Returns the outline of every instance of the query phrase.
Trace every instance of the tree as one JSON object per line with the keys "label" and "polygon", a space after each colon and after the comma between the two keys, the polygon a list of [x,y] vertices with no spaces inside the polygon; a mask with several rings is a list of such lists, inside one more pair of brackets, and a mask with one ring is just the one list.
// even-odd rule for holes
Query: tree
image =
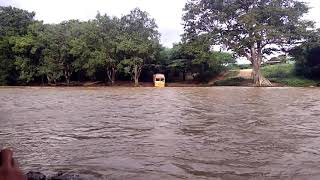
{"label": "tree", "polygon": [[3,37],[5,38],[1,38],[0,43],[0,85],[16,84],[18,75],[17,73],[14,64],[14,55],[12,51],[11,46],[9,43],[9,37]]}
{"label": "tree", "polygon": [[64,29],[63,25],[59,24],[54,24],[56,25],[46,25],[45,28],[42,38],[44,45],[45,43],[44,58],[44,62],[40,68],[43,73],[46,74],[47,79],[48,83],[54,83],[56,84],[64,75],[66,80],[68,83],[70,75],[69,73],[70,68],[70,64],[66,62],[68,62],[68,52],[65,35],[66,35]]}
{"label": "tree", "polygon": [[293,0],[227,0],[219,0],[215,1],[201,0],[192,0],[185,5],[185,13],[183,17],[185,30],[184,40],[191,40],[200,35],[206,34],[212,37],[212,44],[223,45],[237,54],[238,56],[245,57],[251,62],[253,69],[253,74],[254,83],[258,86],[271,85],[270,81],[263,77],[260,70],[261,63],[264,55],[273,53],[282,49],[280,47],[291,46],[303,40],[303,35],[307,33],[307,28],[312,27],[313,22],[302,20],[301,17],[308,12],[308,8],[304,2]]}
{"label": "tree", "polygon": [[79,21],[75,20],[71,20],[69,21],[65,21],[59,24],[50,25],[46,25],[42,38],[44,45],[45,43],[44,58],[44,63],[42,69],[47,75],[48,82],[52,82],[56,83],[59,79],[63,77],[68,85],[71,80],[71,76],[74,71],[75,59],[73,46],[77,46],[77,39],[81,32],[77,29],[80,23]]}
{"label": "tree", "polygon": [[231,53],[223,52],[218,52],[214,51],[211,47],[211,38],[207,34],[203,34],[196,37],[190,40],[174,45],[171,51],[171,58],[170,56],[171,61],[169,63],[169,67],[177,71],[181,72],[183,76],[184,81],[187,73],[191,73],[194,79],[196,80],[205,82],[216,76],[226,69],[226,65],[229,63],[234,63],[235,59]]}
{"label": "tree", "polygon": [[118,66],[121,60],[118,53],[117,54],[121,33],[122,33],[122,29],[120,21],[121,20],[116,17],[112,18],[105,14],[106,15],[101,16],[99,12],[96,17],[95,23],[97,24],[99,37],[97,48],[95,54],[95,62],[106,68],[106,73],[107,77],[111,83],[112,86],[115,82],[116,78],[116,74],[118,70]]}
{"label": "tree", "polygon": [[99,40],[98,35],[98,28],[94,22],[92,21],[85,22],[81,22],[77,20],[71,20],[64,23],[67,25],[66,45],[67,43],[68,55],[69,60],[67,63],[71,65],[71,73],[77,75],[77,80],[80,81],[84,79],[87,75],[92,76],[91,72],[95,72],[94,68],[90,66],[91,61],[93,52],[96,50],[97,44]]}
{"label": "tree", "polygon": [[151,65],[154,70],[159,73],[167,73],[167,66],[170,60],[172,51],[172,48],[168,48],[166,47],[160,46],[156,55],[155,62],[152,64]]}
{"label": "tree", "polygon": [[72,66],[74,72],[78,74],[78,79],[79,81],[86,76],[90,77],[91,79],[95,79],[95,74],[99,66],[103,66],[100,61],[97,57],[96,53],[99,49],[99,44],[101,40],[99,29],[95,21],[89,21],[85,22],[73,21],[69,30],[70,34],[69,38],[67,40],[69,57],[73,58],[73,62],[70,62]]}
{"label": "tree", "polygon": [[25,10],[20,9],[9,6],[8,7],[0,6],[0,20],[1,18],[0,25],[0,37],[11,36],[19,36],[24,35],[27,33],[27,29],[28,27],[34,20],[35,13],[33,12],[29,12]]}
{"label": "tree", "polygon": [[40,76],[42,77],[42,74],[39,73],[39,67],[43,60],[43,56],[42,51],[44,49],[44,45],[41,42],[40,38],[40,34],[43,33],[44,27],[42,22],[35,21],[33,24],[29,25],[27,34],[23,36],[15,36],[11,38],[12,50],[15,55],[15,65],[19,75],[19,80],[24,83],[28,83],[34,80]]}
{"label": "tree", "polygon": [[297,75],[305,76],[306,77],[312,79],[320,79],[320,30],[319,30],[313,34],[309,37],[307,41],[301,44],[301,45],[294,48],[290,51],[290,55],[293,56],[295,61],[296,61],[295,66],[295,71]]}
{"label": "tree", "polygon": [[15,37],[24,36],[27,32],[28,26],[33,23],[34,12],[30,12],[12,7],[11,6],[7,7],[0,6],[0,64],[0,84],[16,84],[18,79],[19,75],[15,67],[15,61],[16,57],[14,52],[11,50],[14,45],[13,40]]}
{"label": "tree", "polygon": [[182,74],[183,81],[185,81],[187,72],[191,71],[192,61],[195,57],[196,56],[192,53],[190,53],[186,50],[185,45],[186,44],[180,43],[178,44],[174,44],[172,49],[171,50],[168,65],[167,67],[173,70],[174,71],[181,72]]}
{"label": "tree", "polygon": [[121,40],[117,51],[122,55],[123,60],[121,63],[124,67],[125,72],[131,75],[131,76],[134,81],[136,87],[139,83],[139,78],[143,67],[146,63],[154,60],[158,50],[160,49],[159,40],[159,34],[157,30],[157,26],[154,20],[147,15],[149,14],[136,8],[127,15],[121,18],[122,27],[124,28],[121,36]]}

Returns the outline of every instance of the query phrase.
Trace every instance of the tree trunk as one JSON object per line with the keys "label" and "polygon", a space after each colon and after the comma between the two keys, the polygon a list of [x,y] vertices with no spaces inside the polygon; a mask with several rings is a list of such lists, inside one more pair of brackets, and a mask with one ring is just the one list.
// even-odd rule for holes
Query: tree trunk
{"label": "tree trunk", "polygon": [[[111,77],[112,72],[110,68],[107,68],[107,77],[105,81],[106,85],[110,79],[111,82]],[[112,84],[113,83],[111,83],[111,84]]]}
{"label": "tree trunk", "polygon": [[114,85],[115,81],[116,69],[113,67],[109,68],[107,68],[107,76],[109,80],[111,83],[111,85]]}
{"label": "tree trunk", "polygon": [[252,76],[255,86],[261,87],[262,86],[272,86],[271,82],[268,79],[264,78],[261,72],[262,54],[262,50],[259,43],[257,43],[257,49],[254,44],[253,46],[252,44],[251,49],[251,57],[249,57],[252,64],[253,69],[252,72]]}
{"label": "tree trunk", "polygon": [[113,71],[111,79],[111,84],[114,85],[115,81],[115,79],[116,71],[114,67],[113,70]]}
{"label": "tree trunk", "polygon": [[51,84],[51,78],[47,75],[46,75],[48,83],[49,84]]}
{"label": "tree trunk", "polygon": [[68,77],[66,81],[67,84],[70,84],[70,78]]}
{"label": "tree trunk", "polygon": [[69,84],[70,84],[70,75],[67,71],[65,74],[66,83]]}
{"label": "tree trunk", "polygon": [[67,84],[70,84],[71,75],[70,68],[69,66],[66,66],[64,72],[64,74],[66,81]]}
{"label": "tree trunk", "polygon": [[135,86],[139,86],[139,82],[138,69],[138,65],[134,65],[134,84]]}
{"label": "tree trunk", "polygon": [[263,76],[261,72],[261,61],[257,58],[252,57],[252,66],[253,68],[252,75],[254,82],[255,85],[260,87],[263,86],[272,86],[272,84],[269,80],[264,77]]}

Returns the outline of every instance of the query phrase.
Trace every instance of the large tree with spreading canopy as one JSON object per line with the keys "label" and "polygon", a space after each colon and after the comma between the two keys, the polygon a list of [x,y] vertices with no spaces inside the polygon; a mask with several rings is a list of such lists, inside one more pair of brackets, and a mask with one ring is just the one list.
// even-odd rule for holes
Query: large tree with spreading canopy
{"label": "large tree with spreading canopy", "polygon": [[240,57],[245,57],[251,62],[253,69],[252,75],[256,86],[271,86],[270,81],[263,77],[261,73],[260,68],[264,55],[266,55],[281,51],[301,42],[307,33],[309,28],[313,26],[313,22],[302,19],[303,15],[307,13],[309,8],[305,3],[295,0],[190,0],[186,5],[184,9],[185,13],[183,17],[185,30],[184,41],[191,41],[201,35],[206,34],[212,37],[212,45],[222,45],[236,53]]}

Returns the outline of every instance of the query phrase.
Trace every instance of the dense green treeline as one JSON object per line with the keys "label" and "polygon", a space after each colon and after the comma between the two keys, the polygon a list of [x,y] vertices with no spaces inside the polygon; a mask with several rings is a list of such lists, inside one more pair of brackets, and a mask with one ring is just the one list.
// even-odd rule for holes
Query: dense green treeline
{"label": "dense green treeline", "polygon": [[118,80],[132,80],[137,86],[140,80],[151,81],[153,73],[165,73],[169,80],[183,80],[191,76],[193,80],[205,81],[209,78],[218,74],[225,69],[225,65],[235,61],[231,54],[219,52],[213,52],[210,48],[209,40],[200,36],[192,41],[176,44],[171,48],[164,48],[159,42],[160,35],[155,22],[147,13],[137,8],[133,10],[128,14],[121,17],[113,17],[98,13],[94,19],[88,21],[70,20],[55,24],[45,24],[34,19],[35,13],[12,7],[0,7],[0,84],[5,85],[50,84],[92,81],[101,81],[113,84]]}

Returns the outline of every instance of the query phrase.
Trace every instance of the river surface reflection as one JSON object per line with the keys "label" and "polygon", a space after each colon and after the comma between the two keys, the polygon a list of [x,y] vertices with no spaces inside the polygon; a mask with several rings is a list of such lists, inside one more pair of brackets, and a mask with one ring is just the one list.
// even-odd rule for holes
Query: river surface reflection
{"label": "river surface reflection", "polygon": [[257,179],[320,179],[320,89],[312,88],[258,88],[215,87],[211,88],[165,88],[161,89],[151,88],[0,88],[0,146],[9,145],[13,147],[21,167],[26,171],[32,170],[52,174],[59,171],[70,171],[101,179],[224,179],[228,180]]}

